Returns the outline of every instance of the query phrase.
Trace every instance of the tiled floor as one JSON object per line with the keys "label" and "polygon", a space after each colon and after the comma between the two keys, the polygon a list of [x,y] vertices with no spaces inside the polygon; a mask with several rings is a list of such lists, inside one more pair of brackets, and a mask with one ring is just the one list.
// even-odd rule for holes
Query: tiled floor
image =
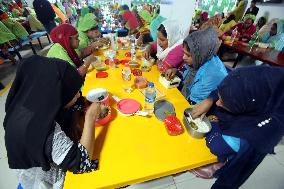
{"label": "tiled floor", "polygon": [[[242,189],[284,189],[284,140],[275,148],[276,155],[271,155],[267,156],[261,164],[241,188]],[[137,184],[127,187],[127,189],[209,189],[215,180],[213,179],[208,180],[197,178],[192,174],[188,172],[182,173],[166,177],[143,183]],[[5,148],[4,139],[4,130],[2,124],[5,114],[4,110],[5,102],[7,96],[7,92],[2,96],[0,98],[0,124],[1,122],[0,131],[0,189],[15,189],[18,183],[15,175],[13,171],[8,168],[8,161]],[[238,66],[249,65],[245,63],[238,64]],[[233,63],[227,63],[225,64],[231,66]],[[46,49],[41,52],[46,54]]]}
{"label": "tiled floor", "polygon": [[6,92],[4,95],[0,97],[0,140],[0,183],[0,189],[16,189],[17,183],[16,177],[13,171],[8,168],[8,161],[5,147],[4,138],[4,134],[3,121],[5,113],[4,112],[4,106],[7,94]]}

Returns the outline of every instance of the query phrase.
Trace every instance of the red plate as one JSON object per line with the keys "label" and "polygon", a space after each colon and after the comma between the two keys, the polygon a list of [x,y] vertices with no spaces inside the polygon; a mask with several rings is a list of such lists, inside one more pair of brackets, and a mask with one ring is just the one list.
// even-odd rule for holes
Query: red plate
{"label": "red plate", "polygon": [[[117,64],[121,63],[120,62],[118,59],[114,59],[114,63]],[[109,65],[109,61],[111,60],[107,59],[105,61],[106,66],[107,65]]]}
{"label": "red plate", "polygon": [[107,78],[108,77],[108,73],[106,72],[99,72],[97,73],[96,74],[96,78]]}
{"label": "red plate", "polygon": [[131,52],[126,52],[125,55],[125,57],[131,57]]}

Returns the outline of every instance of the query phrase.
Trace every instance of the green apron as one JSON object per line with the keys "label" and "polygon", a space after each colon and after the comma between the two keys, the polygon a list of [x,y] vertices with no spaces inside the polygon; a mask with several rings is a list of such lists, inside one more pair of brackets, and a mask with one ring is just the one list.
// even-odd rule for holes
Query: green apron
{"label": "green apron", "polygon": [[71,58],[69,56],[67,52],[59,43],[55,43],[49,50],[47,54],[47,57],[54,58],[56,58],[67,61],[69,64],[75,67],[77,66],[73,63],[73,62]]}

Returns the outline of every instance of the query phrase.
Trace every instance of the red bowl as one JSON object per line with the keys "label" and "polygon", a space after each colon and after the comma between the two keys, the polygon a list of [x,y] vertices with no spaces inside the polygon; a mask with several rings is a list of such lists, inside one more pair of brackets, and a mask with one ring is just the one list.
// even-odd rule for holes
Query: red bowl
{"label": "red bowl", "polygon": [[107,124],[111,119],[112,116],[111,107],[109,107],[109,111],[107,116],[99,120],[97,120],[95,125],[98,126],[103,126]]}
{"label": "red bowl", "polygon": [[131,52],[126,52],[125,55],[125,57],[131,57]]}
{"label": "red bowl", "polygon": [[123,59],[125,60],[121,60],[120,63],[120,64],[124,65],[128,63],[129,63],[130,60]]}

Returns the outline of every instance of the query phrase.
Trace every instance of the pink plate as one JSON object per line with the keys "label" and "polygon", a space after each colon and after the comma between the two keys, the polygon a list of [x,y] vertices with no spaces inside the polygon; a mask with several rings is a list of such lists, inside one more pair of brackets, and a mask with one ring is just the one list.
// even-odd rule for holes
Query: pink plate
{"label": "pink plate", "polygon": [[137,112],[140,108],[140,103],[137,101],[133,99],[122,99],[122,101],[121,99],[117,105],[117,108],[121,113],[126,114],[133,114]]}

